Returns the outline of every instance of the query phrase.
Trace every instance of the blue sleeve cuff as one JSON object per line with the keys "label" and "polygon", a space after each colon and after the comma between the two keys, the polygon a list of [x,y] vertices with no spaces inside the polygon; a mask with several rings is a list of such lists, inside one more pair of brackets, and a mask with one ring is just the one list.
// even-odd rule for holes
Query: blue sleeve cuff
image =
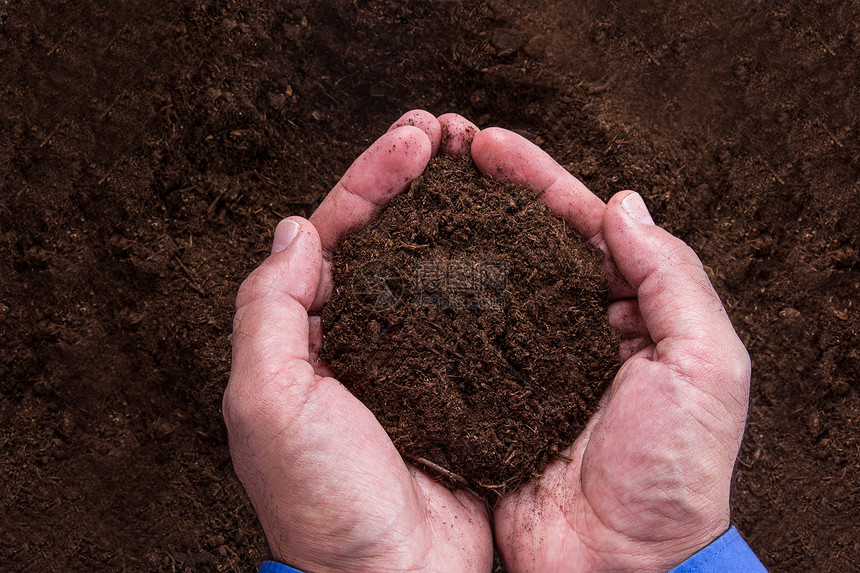
{"label": "blue sleeve cuff", "polygon": [[[740,535],[735,527],[731,527],[725,534],[672,570],[670,573],[768,573],[764,567]],[[264,561],[257,573],[303,573],[297,569],[272,561]]]}
{"label": "blue sleeve cuff", "polygon": [[767,573],[765,568],[740,535],[735,527],[731,527],[728,531],[709,545],[669,572],[671,573]]}
{"label": "blue sleeve cuff", "polygon": [[301,571],[291,567],[272,561],[264,561],[258,571],[258,573],[302,573]]}

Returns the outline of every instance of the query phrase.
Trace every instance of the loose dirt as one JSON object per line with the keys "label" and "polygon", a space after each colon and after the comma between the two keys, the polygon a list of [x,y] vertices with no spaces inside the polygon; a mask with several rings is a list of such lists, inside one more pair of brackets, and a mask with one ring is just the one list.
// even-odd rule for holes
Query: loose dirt
{"label": "loose dirt", "polygon": [[411,461],[426,460],[465,479],[469,486],[490,495],[490,503],[541,472],[549,455],[559,455],[581,431],[618,367],[618,342],[608,322],[609,283],[601,267],[602,252],[590,246],[559,218],[552,215],[536,194],[484,178],[469,158],[435,158],[409,191],[395,198],[379,218],[363,231],[349,236],[333,257],[334,293],[321,315],[325,337],[321,354],[345,385],[374,412],[401,452]]}

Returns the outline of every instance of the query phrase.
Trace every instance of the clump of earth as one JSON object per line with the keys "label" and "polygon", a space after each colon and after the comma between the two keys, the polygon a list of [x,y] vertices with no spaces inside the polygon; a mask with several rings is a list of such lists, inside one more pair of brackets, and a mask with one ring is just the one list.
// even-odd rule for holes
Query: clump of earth
{"label": "clump of earth", "polygon": [[583,429],[618,368],[618,341],[608,321],[609,282],[601,266],[603,253],[587,243],[532,192],[497,182],[482,175],[468,158],[442,156],[431,161],[423,175],[405,193],[395,198],[376,220],[363,231],[348,236],[333,258],[335,289],[322,314],[325,337],[320,353],[341,380],[376,416],[404,457],[485,493],[492,490],[500,495],[541,473],[550,456],[560,456]]}

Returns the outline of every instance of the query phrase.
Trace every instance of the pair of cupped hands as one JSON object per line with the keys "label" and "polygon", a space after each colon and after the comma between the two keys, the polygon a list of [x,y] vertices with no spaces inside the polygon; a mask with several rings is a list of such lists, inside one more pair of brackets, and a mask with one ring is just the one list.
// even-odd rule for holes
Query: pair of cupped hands
{"label": "pair of cupped hands", "polygon": [[[654,224],[639,194],[622,190],[606,204],[534,144],[514,133],[494,127],[481,131],[462,117],[451,113],[438,117],[420,110],[407,113],[356,160],[308,220],[292,216],[277,225],[271,254],[243,283],[236,298],[232,371],[222,406],[234,465],[261,522],[274,559],[307,572],[491,571],[494,541],[509,571],[669,571],[729,529],[730,480],[745,426],[750,376],[749,358],[695,253],[679,239]],[[533,191],[558,215],[606,254],[604,265],[611,282],[610,322],[619,335],[622,366],[583,433],[561,454],[572,461],[553,459],[540,477],[502,498],[491,517],[482,501],[461,490],[451,491],[403,459],[371,412],[336,380],[314,353],[322,338],[319,313],[332,291],[331,255],[345,235],[365,227],[394,196],[406,190],[436,153],[470,154],[482,173]]]}

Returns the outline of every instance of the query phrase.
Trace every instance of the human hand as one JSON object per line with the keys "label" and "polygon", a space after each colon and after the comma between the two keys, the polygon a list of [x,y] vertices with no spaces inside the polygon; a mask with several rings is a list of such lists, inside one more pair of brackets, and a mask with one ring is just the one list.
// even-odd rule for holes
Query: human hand
{"label": "human hand", "polygon": [[500,551],[510,573],[533,571],[669,571],[728,530],[730,481],[745,426],[750,378],[750,359],[694,252],[680,240],[654,225],[640,196],[629,191],[616,194],[607,205],[542,151],[514,133],[490,128],[475,136],[471,153],[481,172],[539,192],[546,203],[587,239],[605,252],[613,300],[608,309],[609,319],[621,338],[622,366],[602,404],[578,439],[562,454],[573,461],[552,460],[541,477],[502,499],[495,513],[495,534]]}
{"label": "human hand", "polygon": [[449,115],[437,119],[426,112],[409,112],[358,158],[308,221],[295,216],[281,222],[275,232],[272,255],[244,281],[237,297],[234,323],[232,371],[222,404],[235,470],[256,509],[274,558],[304,571],[487,571],[491,568],[493,551],[490,523],[483,503],[464,491],[453,492],[405,462],[371,412],[336,381],[316,358],[315,349],[322,340],[318,313],[331,292],[330,258],[332,252],[345,235],[366,226],[384,204],[407,187],[440,148],[444,152],[465,153],[475,127],[459,116]]}

